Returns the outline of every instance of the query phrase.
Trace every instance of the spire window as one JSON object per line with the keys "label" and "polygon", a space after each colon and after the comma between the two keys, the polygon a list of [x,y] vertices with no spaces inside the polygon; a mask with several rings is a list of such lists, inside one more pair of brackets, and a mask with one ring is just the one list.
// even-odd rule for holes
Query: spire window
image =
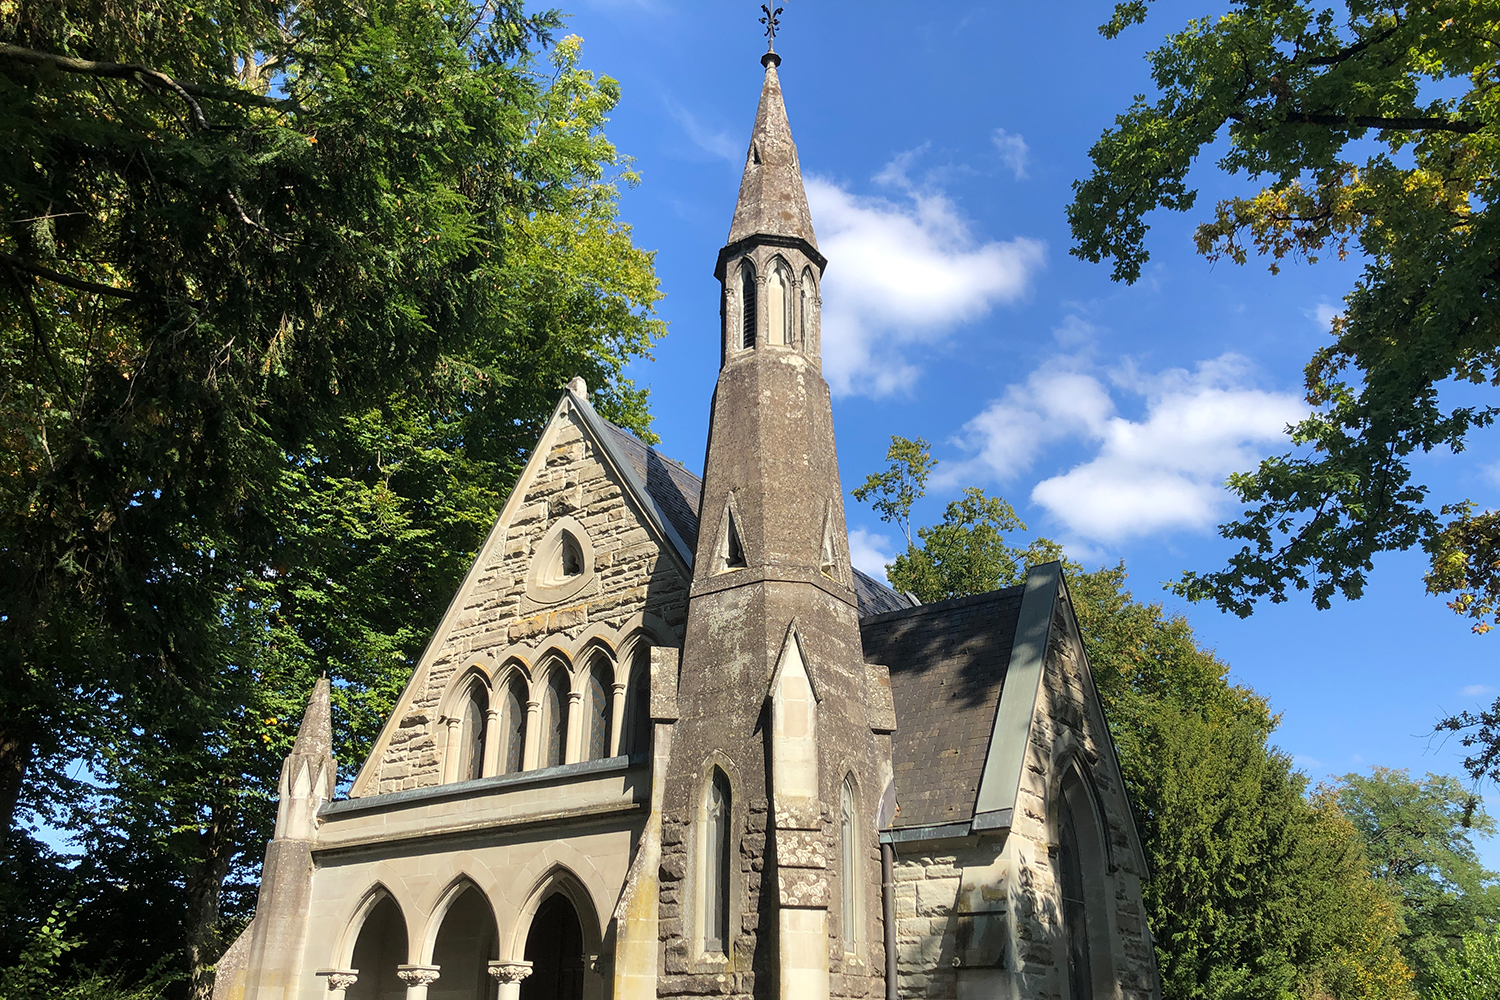
{"label": "spire window", "polygon": [[767,286],[768,322],[770,344],[790,346],[794,344],[793,319],[793,281],[791,272],[784,260],[777,258],[769,276]]}
{"label": "spire window", "polygon": [[756,282],[753,268],[747,261],[740,265],[741,345],[745,349],[753,349],[756,345],[757,316],[756,311]]}
{"label": "spire window", "polygon": [[800,297],[799,324],[799,346],[804,352],[812,353],[814,311],[816,307],[816,286],[812,268],[805,268],[802,274],[799,291]]}

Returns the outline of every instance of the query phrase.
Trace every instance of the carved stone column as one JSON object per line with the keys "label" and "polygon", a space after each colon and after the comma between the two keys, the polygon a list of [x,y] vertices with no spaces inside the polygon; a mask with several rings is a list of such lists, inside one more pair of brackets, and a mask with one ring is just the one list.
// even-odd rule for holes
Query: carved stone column
{"label": "carved stone column", "polygon": [[576,763],[582,760],[584,750],[581,730],[582,702],[582,691],[570,691],[568,695],[567,718],[567,726],[565,734],[564,763]]}
{"label": "carved stone column", "polygon": [[488,972],[499,983],[497,1000],[519,1000],[521,982],[533,972],[533,963],[526,961],[501,960],[488,962]]}
{"label": "carved stone column", "polygon": [[462,729],[462,718],[449,717],[444,720],[447,727],[443,771],[443,783],[455,783],[458,779],[459,775]]}
{"label": "carved stone column", "polygon": [[624,724],[624,711],[626,692],[626,684],[616,679],[612,691],[612,700],[610,714],[610,736],[608,753],[610,757],[618,756],[621,752],[623,744],[622,739]]}
{"label": "carved stone column", "polygon": [[526,720],[523,753],[522,770],[531,770],[537,768],[540,755],[540,741],[539,724],[541,703],[537,700],[528,700],[526,704]]}
{"label": "carved stone column", "polygon": [[428,987],[440,978],[440,967],[425,965],[400,965],[397,970],[398,977],[407,984],[406,1000],[426,1000]]}
{"label": "carved stone column", "polygon": [[345,991],[356,983],[358,979],[359,970],[355,969],[336,970],[331,968],[317,971],[316,975],[325,979],[329,993],[329,1000],[344,1000]]}
{"label": "carved stone column", "polygon": [[485,730],[484,749],[481,775],[488,778],[498,773],[500,742],[500,715],[499,710],[492,706],[485,714]]}

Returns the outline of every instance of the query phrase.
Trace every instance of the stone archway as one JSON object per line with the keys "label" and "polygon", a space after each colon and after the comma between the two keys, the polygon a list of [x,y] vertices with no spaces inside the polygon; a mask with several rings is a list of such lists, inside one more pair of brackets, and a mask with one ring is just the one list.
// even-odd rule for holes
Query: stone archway
{"label": "stone archway", "polygon": [[345,1000],[405,1000],[407,985],[397,975],[397,967],[407,962],[408,949],[406,923],[399,907],[391,896],[383,894],[364,919],[353,949],[350,967],[358,970],[358,979],[344,992]]}
{"label": "stone archway", "polygon": [[449,905],[434,941],[431,963],[440,970],[440,977],[427,988],[427,1000],[489,1000],[494,995],[495,985],[488,972],[488,965],[497,955],[496,925],[489,903],[481,892],[469,884]]}
{"label": "stone archway", "polygon": [[557,891],[542,902],[532,921],[525,947],[525,959],[532,964],[532,973],[521,983],[520,1000],[583,1000],[587,961],[584,951],[583,931],[576,909],[566,895]]}

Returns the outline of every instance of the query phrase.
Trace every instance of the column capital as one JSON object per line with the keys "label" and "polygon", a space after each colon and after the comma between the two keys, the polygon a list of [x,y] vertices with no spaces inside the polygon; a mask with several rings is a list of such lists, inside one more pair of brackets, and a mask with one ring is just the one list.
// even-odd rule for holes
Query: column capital
{"label": "column capital", "polygon": [[513,984],[518,984],[533,973],[533,962],[527,961],[500,960],[488,962],[488,973],[502,985]]}
{"label": "column capital", "polygon": [[354,985],[358,981],[359,969],[325,969],[317,971],[316,975],[326,979],[327,989],[332,992],[343,991]]}
{"label": "column capital", "polygon": [[440,979],[440,967],[433,965],[399,965],[397,969],[397,976],[410,987],[417,986],[425,988]]}

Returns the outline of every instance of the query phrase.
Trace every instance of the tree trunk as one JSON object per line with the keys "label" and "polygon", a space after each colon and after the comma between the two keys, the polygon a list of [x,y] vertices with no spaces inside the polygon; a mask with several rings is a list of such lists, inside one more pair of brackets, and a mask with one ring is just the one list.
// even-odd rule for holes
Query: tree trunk
{"label": "tree trunk", "polygon": [[219,935],[219,918],[223,887],[237,846],[235,840],[237,804],[231,788],[220,786],[225,799],[213,806],[209,821],[200,837],[201,852],[199,862],[187,881],[186,955],[190,1000],[211,1000],[214,982],[213,967],[222,955],[225,946]]}
{"label": "tree trunk", "polygon": [[34,757],[35,744],[29,731],[23,728],[0,727],[0,857],[8,850],[10,833],[13,826],[23,781]]}

